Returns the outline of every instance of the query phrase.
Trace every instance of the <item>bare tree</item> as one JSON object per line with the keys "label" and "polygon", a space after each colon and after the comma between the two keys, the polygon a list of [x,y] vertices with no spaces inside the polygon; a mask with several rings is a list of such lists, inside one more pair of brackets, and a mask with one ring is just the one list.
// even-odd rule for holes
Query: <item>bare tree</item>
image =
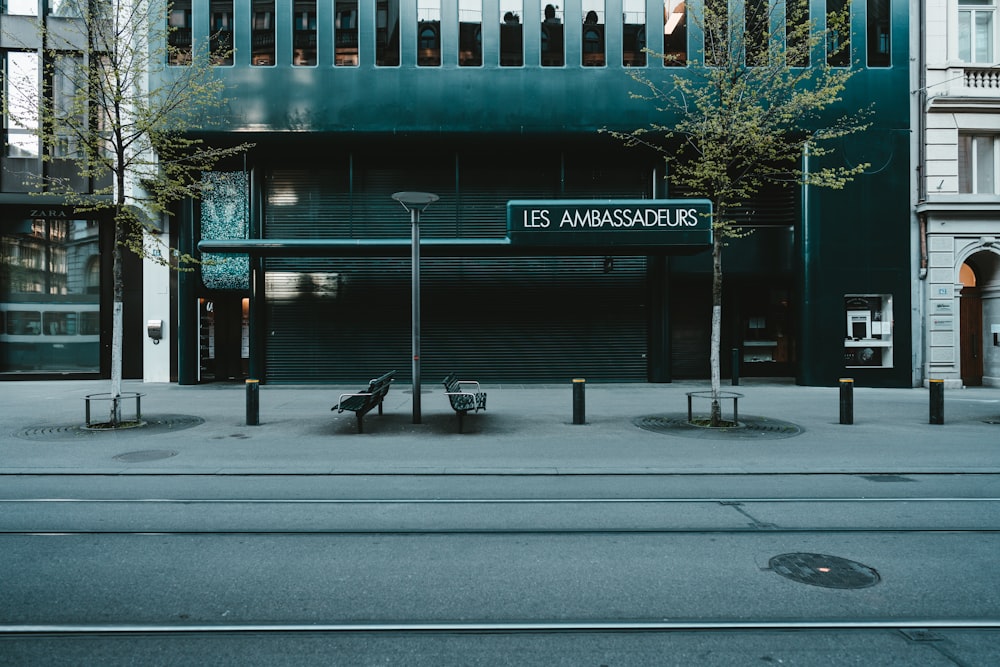
{"label": "bare tree", "polygon": [[[215,114],[226,106],[224,84],[216,75],[206,49],[193,52],[189,45],[174,47],[167,21],[169,6],[158,0],[81,0],[72,4],[72,16],[37,20],[37,43],[41,45],[41,87],[36,73],[25,72],[27,82],[10,81],[3,98],[3,110],[10,124],[33,134],[40,140],[44,165],[72,165],[72,170],[45,168],[36,185],[36,192],[59,196],[79,213],[107,213],[113,222],[113,319],[111,353],[111,426],[121,423],[123,296],[122,260],[124,250],[177,269],[196,260],[190,256],[160,249],[159,223],[177,201],[200,196],[205,187],[202,175],[222,160],[245,152],[250,144],[208,146],[198,136],[212,127]],[[163,75],[168,63],[175,64],[168,76]]]}
{"label": "bare tree", "polygon": [[668,65],[687,65],[679,68],[663,68],[664,77],[651,77],[653,69],[628,71],[642,89],[631,98],[652,104],[657,115],[645,128],[609,132],[629,145],[649,147],[666,157],[671,185],[686,196],[706,198],[713,203],[711,374],[713,396],[711,426],[722,423],[719,404],[722,303],[722,251],[729,239],[750,233],[733,216],[766,186],[776,183],[786,187],[816,186],[840,189],[869,165],[807,167],[807,160],[832,153],[832,140],[867,129],[868,108],[838,115],[829,112],[856,71],[851,65],[849,55],[850,5],[846,2],[822,21],[808,19],[808,0],[746,0],[742,3],[708,0],[689,9],[688,18],[705,42],[698,61],[677,62],[683,55],[650,53]]}

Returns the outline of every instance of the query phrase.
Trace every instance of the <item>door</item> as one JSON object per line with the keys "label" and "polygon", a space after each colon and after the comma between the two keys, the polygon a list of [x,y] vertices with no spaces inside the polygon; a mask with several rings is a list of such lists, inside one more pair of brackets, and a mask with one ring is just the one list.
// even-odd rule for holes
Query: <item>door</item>
{"label": "door", "polygon": [[961,290],[960,307],[960,354],[961,372],[963,384],[967,386],[981,386],[983,377],[983,343],[982,338],[983,332],[982,303],[978,287],[966,287]]}

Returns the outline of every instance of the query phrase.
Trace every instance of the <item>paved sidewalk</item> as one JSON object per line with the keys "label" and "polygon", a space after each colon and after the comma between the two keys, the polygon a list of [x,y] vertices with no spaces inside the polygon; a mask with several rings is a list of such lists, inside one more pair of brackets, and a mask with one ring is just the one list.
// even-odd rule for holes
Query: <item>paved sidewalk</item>
{"label": "paved sidewalk", "polygon": [[422,424],[412,424],[412,396],[409,385],[395,385],[387,397],[384,416],[371,411],[365,418],[365,434],[357,434],[354,413],[330,411],[340,393],[357,390],[357,386],[260,386],[260,425],[246,426],[246,392],[243,384],[185,385],[126,382],[125,391],[142,392],[142,414],[146,427],[112,432],[84,430],[84,395],[108,391],[108,381],[29,381],[0,383],[0,474],[132,474],[436,474],[495,473],[499,474],[784,473],[844,472],[864,474],[898,474],[928,472],[1000,472],[1000,388],[945,390],[944,425],[929,425],[929,395],[926,389],[854,389],[854,425],[839,424],[839,388],[798,387],[788,382],[746,379],[740,387],[723,387],[742,393],[739,417],[753,428],[710,431],[678,425],[686,419],[686,392],[707,389],[705,382],[658,384],[586,384],[586,424],[573,424],[573,389],[569,381],[564,385],[486,385],[488,410],[465,418],[465,434],[457,434],[457,420],[438,384],[422,387]]}

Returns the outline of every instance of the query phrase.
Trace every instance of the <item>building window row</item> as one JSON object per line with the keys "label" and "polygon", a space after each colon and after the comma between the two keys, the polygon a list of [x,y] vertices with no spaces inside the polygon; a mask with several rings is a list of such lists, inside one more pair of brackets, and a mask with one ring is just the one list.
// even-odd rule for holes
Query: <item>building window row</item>
{"label": "building window row", "polygon": [[[693,56],[688,31],[688,9],[684,0],[664,0],[662,21],[650,26],[646,0],[622,0],[619,46],[608,43],[606,31],[609,19],[605,0],[580,0],[580,28],[565,30],[566,12],[557,4],[544,4],[538,17],[525,17],[525,0],[499,0],[499,14],[491,18],[499,23],[499,67],[525,66],[524,23],[538,21],[539,56],[542,67],[563,67],[566,63],[566,36],[580,40],[580,67],[601,67],[618,61],[623,66],[646,66],[647,29],[662,30],[664,66],[686,66]],[[277,20],[276,11],[290,11],[292,66],[315,66],[318,62],[317,0],[251,0],[249,65],[268,66],[276,65],[276,28],[289,22]],[[362,61],[359,45],[359,12],[373,8],[375,66],[392,67],[401,65],[401,0],[333,0],[334,66],[358,66]],[[458,0],[457,16],[442,16],[442,0],[417,0],[414,30],[418,67],[442,66],[442,23],[451,21],[450,29],[458,28],[458,66],[483,66],[483,24],[484,0]],[[737,13],[721,0],[707,0],[732,21],[739,20],[747,65],[766,64],[772,27],[779,18],[785,23],[787,44],[806,42],[810,28],[809,0],[788,0],[774,4],[768,0],[747,0],[742,11]],[[234,65],[235,0],[174,0],[169,9],[169,63],[184,66],[193,58],[192,6],[209,11],[210,51],[215,65]],[[831,30],[825,52],[828,65],[848,67],[852,63],[851,22],[852,3],[847,0],[826,0],[826,21]],[[890,0],[866,0],[867,39],[865,64],[869,67],[890,66]],[[798,49],[791,65],[805,67],[810,65],[810,48]],[[241,64],[248,62],[240,55]]]}

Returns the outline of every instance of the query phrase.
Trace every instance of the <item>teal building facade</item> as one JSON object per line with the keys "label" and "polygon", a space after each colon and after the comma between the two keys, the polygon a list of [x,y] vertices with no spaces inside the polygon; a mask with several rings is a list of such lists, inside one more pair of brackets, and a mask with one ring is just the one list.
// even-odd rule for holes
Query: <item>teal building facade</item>
{"label": "teal building facade", "polygon": [[[220,166],[205,200],[181,206],[171,231],[182,250],[204,251],[209,263],[176,277],[176,311],[170,329],[176,349],[176,378],[181,384],[252,377],[271,383],[357,382],[395,368],[406,383],[410,364],[410,216],[391,195],[400,191],[431,192],[440,198],[422,214],[422,361],[424,378],[467,373],[487,382],[568,382],[571,377],[610,382],[656,382],[708,378],[711,268],[709,246],[521,245],[507,242],[509,202],[661,200],[675,196],[661,158],[620,144],[599,130],[646,127],[655,110],[633,98],[628,68],[641,68],[649,77],[683,75],[685,59],[697,59],[700,46],[684,4],[666,0],[571,0],[550,12],[537,0],[174,0],[171,7],[173,57],[163,76],[175,76],[191,57],[214,57],[230,98],[208,139],[219,142],[253,141],[244,161]],[[872,127],[844,140],[832,159],[872,166],[842,191],[794,187],[762,193],[744,216],[754,232],[725,249],[724,373],[795,378],[802,385],[835,385],[839,377],[852,376],[860,386],[910,386],[912,376],[909,55],[907,3],[871,0],[851,4],[850,54],[857,71],[838,105],[841,111],[873,106]],[[811,0],[810,15],[819,22],[834,8],[825,0]],[[217,241],[229,241],[244,253],[220,253]],[[669,66],[644,50],[678,55]]]}

